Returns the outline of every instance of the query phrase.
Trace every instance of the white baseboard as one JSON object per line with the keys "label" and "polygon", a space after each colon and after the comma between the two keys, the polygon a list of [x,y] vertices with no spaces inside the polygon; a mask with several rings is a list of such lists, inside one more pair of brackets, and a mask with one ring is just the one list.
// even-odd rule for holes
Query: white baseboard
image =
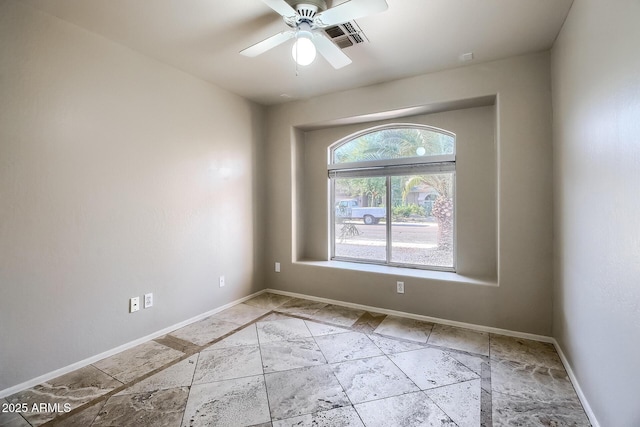
{"label": "white baseboard", "polygon": [[569,362],[556,339],[554,337],[553,343],[558,353],[577,394],[580,401],[587,416],[593,427],[600,427],[600,425],[582,390]]}
{"label": "white baseboard", "polygon": [[191,324],[248,300],[267,291],[262,290],[206,312],[153,333],[104,352],[53,371],[0,391],[0,398],[6,397],[13,394],[35,386],[60,376],[89,365],[98,361],[134,347],[143,343],[167,334],[175,330]]}

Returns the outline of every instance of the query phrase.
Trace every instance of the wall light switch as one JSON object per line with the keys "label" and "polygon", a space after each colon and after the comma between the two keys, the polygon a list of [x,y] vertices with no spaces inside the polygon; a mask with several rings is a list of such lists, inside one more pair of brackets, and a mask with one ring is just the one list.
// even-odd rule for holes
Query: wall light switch
{"label": "wall light switch", "polygon": [[275,272],[279,273],[281,270],[280,264],[279,262],[275,262]]}
{"label": "wall light switch", "polygon": [[220,287],[224,287],[225,285],[225,276],[220,276],[219,279],[219,285]]}

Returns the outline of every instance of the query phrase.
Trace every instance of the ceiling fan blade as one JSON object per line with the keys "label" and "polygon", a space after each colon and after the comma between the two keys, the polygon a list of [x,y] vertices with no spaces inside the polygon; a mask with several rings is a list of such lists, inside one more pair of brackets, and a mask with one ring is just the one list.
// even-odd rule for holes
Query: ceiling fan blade
{"label": "ceiling fan blade", "polygon": [[351,59],[337,46],[327,37],[322,33],[314,33],[314,37],[313,40],[317,50],[336,70],[352,63]]}
{"label": "ceiling fan blade", "polygon": [[314,18],[314,23],[319,27],[325,27],[344,23],[356,19],[384,11],[388,9],[388,5],[385,0],[351,0],[320,13]]}
{"label": "ceiling fan blade", "polygon": [[265,4],[284,17],[291,17],[296,15],[295,9],[291,6],[284,0],[262,0]]}
{"label": "ceiling fan blade", "polygon": [[253,45],[239,52],[241,54],[248,57],[254,57],[259,55],[287,41],[295,36],[295,31],[283,31]]}

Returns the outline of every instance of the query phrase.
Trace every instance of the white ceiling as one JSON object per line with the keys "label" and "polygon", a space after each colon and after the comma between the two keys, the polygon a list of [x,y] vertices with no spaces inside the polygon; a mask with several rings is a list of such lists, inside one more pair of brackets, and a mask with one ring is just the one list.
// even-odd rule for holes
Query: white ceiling
{"label": "white ceiling", "polygon": [[[298,74],[290,53],[291,45],[287,43],[255,58],[240,56],[238,51],[287,28],[280,16],[259,0],[22,0],[37,8],[159,60],[256,102],[269,105],[397,79],[415,75],[550,49],[570,8],[572,0],[388,0],[388,11],[356,20],[370,42],[344,49],[354,63],[336,71],[321,57],[308,67],[300,67]],[[475,58],[470,62],[460,62],[459,55],[472,51]],[[334,6],[345,1],[335,0]]]}

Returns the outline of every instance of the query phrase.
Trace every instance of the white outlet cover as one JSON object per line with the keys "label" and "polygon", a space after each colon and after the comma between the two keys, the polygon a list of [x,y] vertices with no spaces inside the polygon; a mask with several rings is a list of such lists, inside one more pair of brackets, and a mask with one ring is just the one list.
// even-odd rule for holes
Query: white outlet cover
{"label": "white outlet cover", "polygon": [[397,281],[397,293],[404,293],[404,282],[401,281]]}
{"label": "white outlet cover", "polygon": [[144,309],[149,308],[153,306],[153,294],[151,293],[149,293],[144,295]]}
{"label": "white outlet cover", "polygon": [[278,274],[281,270],[280,264],[281,263],[277,262],[275,264],[275,272],[278,272]]}

